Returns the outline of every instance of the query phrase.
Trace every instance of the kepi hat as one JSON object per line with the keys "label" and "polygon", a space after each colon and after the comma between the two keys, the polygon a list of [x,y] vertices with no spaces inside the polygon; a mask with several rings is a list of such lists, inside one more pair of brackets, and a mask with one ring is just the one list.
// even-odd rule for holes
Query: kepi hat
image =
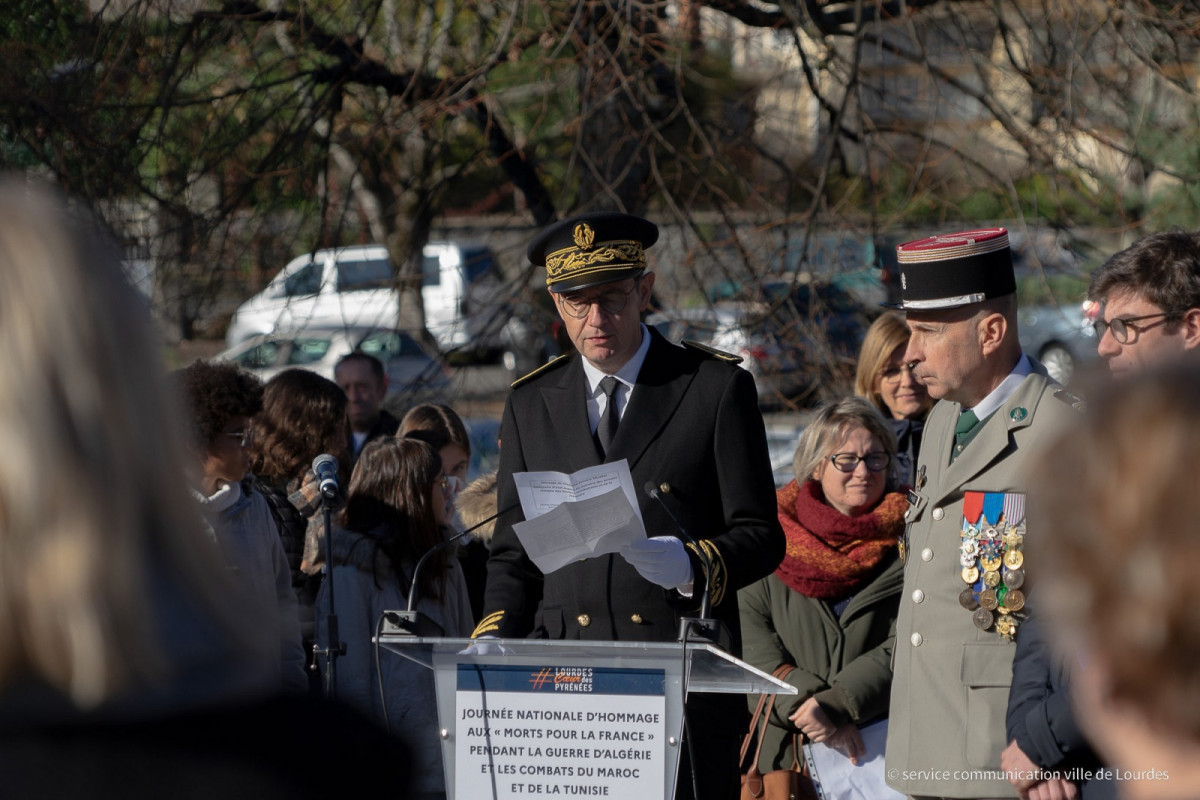
{"label": "kepi hat", "polygon": [[546,267],[548,290],[555,293],[568,292],[638,276],[647,269],[645,250],[658,240],[658,228],[654,223],[637,216],[616,212],[593,212],[572,217],[549,226],[537,235],[528,247],[527,254],[532,264]]}
{"label": "kepi hat", "polygon": [[906,310],[934,310],[955,308],[1015,293],[1016,284],[1007,229],[1000,227],[965,231],[935,236],[898,245],[896,249],[901,281],[901,302],[890,307]]}

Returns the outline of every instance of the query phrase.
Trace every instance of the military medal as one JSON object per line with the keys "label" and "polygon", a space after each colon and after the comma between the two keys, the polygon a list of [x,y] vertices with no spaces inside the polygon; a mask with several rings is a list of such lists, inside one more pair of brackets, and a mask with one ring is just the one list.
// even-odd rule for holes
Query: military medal
{"label": "military medal", "polygon": [[972,616],[972,621],[975,626],[985,631],[991,628],[994,622],[994,615],[992,611],[982,608],[975,610]]}
{"label": "military medal", "polygon": [[959,592],[959,604],[966,610],[972,612],[972,623],[982,631],[994,630],[1005,641],[1013,641],[1018,624],[1017,616],[1025,606],[1025,597],[1020,588],[1025,580],[1023,547],[1025,530],[1024,494],[1016,493],[968,491],[964,493],[960,553],[961,578],[967,587]]}
{"label": "military medal", "polygon": [[1005,605],[1010,611],[1015,612],[1022,610],[1025,605],[1025,597],[1023,592],[1017,589],[1012,589],[1007,594],[1005,598]]}
{"label": "military medal", "polygon": [[980,607],[972,587],[968,586],[959,594],[959,602],[962,607],[969,611],[973,611]]}
{"label": "military medal", "polygon": [[1019,589],[1023,585],[1024,579],[1024,571],[1020,569],[1015,570],[1005,570],[1002,577],[1005,585],[1012,589]]}

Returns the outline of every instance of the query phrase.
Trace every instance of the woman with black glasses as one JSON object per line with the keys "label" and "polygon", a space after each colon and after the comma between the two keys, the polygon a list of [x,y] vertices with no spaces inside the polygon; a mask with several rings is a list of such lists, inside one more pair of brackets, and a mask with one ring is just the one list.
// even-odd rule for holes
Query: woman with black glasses
{"label": "woman with black glasses", "polygon": [[763,741],[758,766],[762,773],[791,767],[797,739],[826,743],[855,761],[864,752],[858,726],[887,714],[892,676],[890,663],[903,576],[899,550],[907,501],[904,492],[894,490],[895,435],[871,403],[853,396],[821,407],[799,440],[794,461],[796,479],[777,491],[778,517],[787,538],[786,555],[776,572],[739,592],[744,659],[769,674],[786,665],[795,667],[784,679],[798,688],[798,695],[777,697]]}

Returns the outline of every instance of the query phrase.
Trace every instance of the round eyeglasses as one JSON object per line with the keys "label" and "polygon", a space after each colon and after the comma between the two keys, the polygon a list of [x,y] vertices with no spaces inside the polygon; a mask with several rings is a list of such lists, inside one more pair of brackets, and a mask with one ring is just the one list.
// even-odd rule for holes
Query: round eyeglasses
{"label": "round eyeglasses", "polygon": [[1148,320],[1160,318],[1165,322],[1180,318],[1180,315],[1167,312],[1162,312],[1151,314],[1123,318],[1119,317],[1109,320],[1098,319],[1092,324],[1098,338],[1102,338],[1106,330],[1110,331],[1114,340],[1120,344],[1129,344],[1135,337],[1131,333],[1137,334],[1153,326],[1133,324]]}
{"label": "round eyeglasses", "polygon": [[834,467],[841,472],[848,473],[854,472],[860,462],[864,463],[870,472],[880,472],[887,468],[891,460],[891,454],[884,452],[874,452],[861,456],[850,453],[839,453],[828,456]]}
{"label": "round eyeglasses", "polygon": [[591,297],[577,296],[571,297],[559,295],[558,298],[565,313],[575,319],[584,319],[589,313],[592,305],[597,305],[603,313],[610,315],[618,314],[625,309],[631,296],[638,288],[639,284],[635,281],[634,286],[626,291],[612,289]]}

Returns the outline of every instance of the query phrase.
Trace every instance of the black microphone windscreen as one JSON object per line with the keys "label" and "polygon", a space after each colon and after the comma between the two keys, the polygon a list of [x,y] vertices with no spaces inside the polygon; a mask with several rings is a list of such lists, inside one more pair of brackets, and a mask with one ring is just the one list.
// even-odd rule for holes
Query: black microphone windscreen
{"label": "black microphone windscreen", "polygon": [[647,481],[644,485],[644,492],[652,498],[656,498],[658,496],[659,492],[658,486],[652,481]]}

